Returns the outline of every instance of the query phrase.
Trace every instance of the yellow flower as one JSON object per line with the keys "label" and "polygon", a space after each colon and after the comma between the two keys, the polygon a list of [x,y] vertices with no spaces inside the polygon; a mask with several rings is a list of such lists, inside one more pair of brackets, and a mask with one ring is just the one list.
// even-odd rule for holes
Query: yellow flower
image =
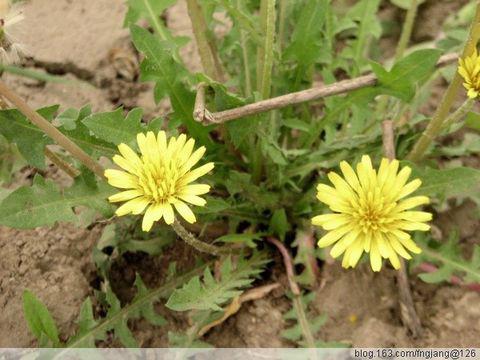
{"label": "yellow flower", "polygon": [[474,99],[478,97],[480,93],[480,58],[477,49],[475,49],[472,55],[468,56],[463,59],[459,59],[459,66],[458,70],[459,74],[463,77],[464,81],[463,85],[468,92],[467,94],[469,98]]}
{"label": "yellow flower", "polygon": [[424,223],[432,219],[431,213],[410,210],[418,206],[429,203],[429,198],[425,196],[407,197],[421,185],[421,181],[416,179],[407,183],[412,169],[405,167],[398,172],[399,164],[397,160],[390,161],[386,159],[382,160],[378,173],[372,166],[370,156],[364,155],[355,172],[347,162],[343,161],[339,164],[344,178],[333,172],[329,172],[328,177],[335,187],[321,184],[317,187],[317,198],[322,202],[328,205],[334,213],[316,216],[311,221],[329,232],[318,241],[318,247],[325,247],[335,244],[330,253],[335,259],[344,253],[342,266],[346,268],[356,266],[363,252],[369,253],[371,266],[374,271],[379,271],[382,266],[382,258],[388,258],[395,269],[400,269],[399,255],[406,259],[412,259],[407,250],[418,255],[421,251],[406,231],[418,230],[427,232],[431,227]]}
{"label": "yellow flower", "polygon": [[191,170],[203,156],[206,150],[204,146],[193,152],[195,141],[182,134],[177,138],[172,136],[167,143],[166,132],[160,131],[156,137],[150,130],[146,135],[142,133],[137,135],[137,142],[141,153],[141,157],[128,146],[122,143],[118,147],[121,155],[115,155],[112,160],[125,171],[114,169],[106,169],[105,174],[109,184],[115,187],[126,190],[109,197],[110,202],[126,202],[116,210],[116,215],[121,216],[131,213],[137,215],[145,212],[142,224],[143,231],[149,231],[154,223],[163,217],[166,224],[172,224],[174,220],[174,207],[181,216],[189,223],[193,223],[197,220],[187,203],[203,207],[207,202],[198,196],[209,192],[211,186],[204,184],[191,184],[197,179],[212,170],[215,165],[211,162],[192,170]]}

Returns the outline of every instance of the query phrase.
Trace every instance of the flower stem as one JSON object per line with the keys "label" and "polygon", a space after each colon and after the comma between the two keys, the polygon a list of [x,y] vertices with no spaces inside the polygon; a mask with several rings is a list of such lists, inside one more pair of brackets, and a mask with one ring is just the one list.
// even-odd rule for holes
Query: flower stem
{"label": "flower stem", "polygon": [[259,88],[258,89],[261,94],[263,99],[266,99],[270,97],[271,87],[271,78],[273,66],[273,58],[275,34],[275,27],[276,15],[275,6],[276,0],[262,0],[262,24],[264,35],[264,41],[263,48],[261,52],[263,58],[261,63]]}
{"label": "flower stem", "polygon": [[81,173],[76,169],[67,162],[61,158],[56,154],[47,146],[46,145],[44,152],[45,156],[51,160],[53,164],[57,166],[58,168],[62,170],[68,175],[74,179]]}
{"label": "flower stem", "polygon": [[455,112],[448,117],[444,123],[443,128],[444,130],[448,130],[450,126],[461,121],[467,114],[472,108],[474,104],[474,99],[468,98]]}
{"label": "flower stem", "polygon": [[417,0],[412,0],[404,21],[400,38],[396,48],[395,57],[395,61],[396,61],[402,58],[407,47],[410,41],[416,17],[419,4]]}
{"label": "flower stem", "polygon": [[[436,112],[423,133],[414,146],[407,159],[414,162],[420,161],[425,152],[434,139],[441,131],[460,89],[462,84],[462,79],[457,71],[447,90]],[[477,44],[480,37],[480,2],[476,9],[476,13],[470,29],[469,37],[464,48],[462,57],[464,58],[473,52]]]}
{"label": "flower stem", "polygon": [[209,244],[203,242],[198,239],[191,233],[187,231],[179,221],[176,218],[174,222],[171,226],[174,230],[178,236],[188,244],[193,247],[197,250],[201,252],[210,254],[216,256],[218,256],[231,253],[231,250],[227,248],[219,247]]}
{"label": "flower stem", "polygon": [[81,162],[88,168],[100,177],[104,179],[104,169],[92,158],[48,121],[36,112],[21,98],[17,94],[7,87],[4,83],[0,81],[0,95],[2,96],[14,105],[25,116],[34,124],[39,127],[42,131],[56,142]]}
{"label": "flower stem", "polygon": [[187,0],[188,15],[189,15],[192,25],[192,29],[198,46],[198,50],[203,69],[207,75],[216,81],[220,82],[224,82],[225,78],[222,67],[214,41],[211,37],[200,3],[196,0]]}

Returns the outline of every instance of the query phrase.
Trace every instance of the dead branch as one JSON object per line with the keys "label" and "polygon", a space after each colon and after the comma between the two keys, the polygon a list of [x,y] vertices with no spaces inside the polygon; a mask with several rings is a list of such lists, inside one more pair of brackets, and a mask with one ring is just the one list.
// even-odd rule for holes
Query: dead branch
{"label": "dead branch", "polygon": [[[372,73],[352,79],[344,80],[335,83],[320,87],[316,87],[260,101],[235,108],[213,113],[209,112],[205,107],[205,86],[204,84],[196,94],[200,98],[195,104],[194,119],[207,125],[213,123],[221,124],[236,119],[269,111],[274,109],[278,109],[293,105],[341,94],[347,93],[355,90],[377,85],[377,77]],[[437,63],[437,68],[444,67],[454,62],[459,58],[455,52],[441,57]]]}

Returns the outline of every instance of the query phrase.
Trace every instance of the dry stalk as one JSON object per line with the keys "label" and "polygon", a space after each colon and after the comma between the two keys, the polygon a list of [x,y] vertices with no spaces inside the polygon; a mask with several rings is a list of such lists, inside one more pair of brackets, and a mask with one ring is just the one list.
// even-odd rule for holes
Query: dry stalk
{"label": "dry stalk", "polygon": [[[219,124],[229,121],[269,111],[274,109],[278,109],[331,96],[343,94],[362,88],[374,86],[377,84],[377,77],[373,73],[355,78],[341,81],[328,85],[320,87],[316,87],[256,102],[239,107],[218,112],[209,112],[205,107],[205,92],[204,92],[196,95],[204,98],[198,101],[194,116],[195,120],[203,123],[206,125],[214,123]],[[443,67],[455,62],[458,58],[458,54],[453,53],[444,55],[440,58],[437,64],[437,68]]]}

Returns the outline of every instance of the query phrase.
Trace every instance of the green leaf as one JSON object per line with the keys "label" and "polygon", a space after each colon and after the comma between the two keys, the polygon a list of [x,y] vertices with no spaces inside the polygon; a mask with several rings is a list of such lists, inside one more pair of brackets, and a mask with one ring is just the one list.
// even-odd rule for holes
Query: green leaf
{"label": "green leaf", "polygon": [[[76,334],[69,341],[69,343],[74,343],[76,348],[95,348],[95,342],[96,338],[91,334],[91,330],[97,326],[98,322],[94,319],[91,299],[88,297],[83,303],[81,307],[78,322],[78,329]],[[90,334],[90,336],[87,335]]]}
{"label": "green leaf", "polygon": [[[143,317],[153,325],[158,326],[162,326],[168,323],[167,322],[164,317],[163,317],[157,313],[154,308],[153,301],[151,302],[146,302],[140,306],[138,308],[131,316],[136,318]],[[137,289],[137,293],[133,301],[134,302],[146,296],[149,292],[145,285],[141,279],[141,277],[137,274],[134,284]]]}
{"label": "green leaf", "polygon": [[480,131],[480,113],[474,112],[473,111],[468,113],[465,119],[465,125],[470,128],[475,130]]}
{"label": "green leaf", "polygon": [[[52,140],[45,135],[39,128],[27,120],[25,116],[15,109],[0,110],[0,133],[11,143],[15,143],[20,153],[30,165],[34,166],[40,169],[45,169],[45,161],[44,150],[46,145],[52,144]],[[48,120],[52,120],[55,113],[58,109],[58,106],[52,106],[38,110],[38,113]]]}
{"label": "green leaf", "polygon": [[422,249],[422,253],[415,258],[415,263],[427,262],[439,265],[437,271],[419,274],[419,277],[424,281],[430,283],[437,283],[451,280],[452,276],[456,275],[461,277],[464,283],[480,283],[480,246],[475,245],[473,249],[473,254],[469,260],[462,257],[458,242],[459,244],[458,232],[452,232],[449,237],[448,241],[442,244],[432,242],[428,243],[429,238],[423,239],[417,235],[416,240]]}
{"label": "green leaf", "polygon": [[323,36],[323,29],[330,6],[329,1],[323,0],[307,0],[304,5],[297,20],[292,34],[292,38],[291,42],[284,52],[285,59],[294,59],[302,66],[306,66],[313,63],[319,59],[322,54]]}
{"label": "green leaf", "polygon": [[145,308],[145,305],[156,301],[160,298],[165,298],[169,296],[175,288],[179,286],[201,272],[206,266],[202,265],[185,274],[177,275],[166,283],[158,288],[144,292],[142,290],[142,295],[137,294],[132,302],[121,308],[117,298],[110,289],[107,289],[107,302],[110,306],[108,310],[106,318],[98,321],[97,325],[90,329],[86,332],[77,336],[68,344],[67,348],[77,348],[86,343],[91,343],[92,339],[99,340],[105,339],[107,332],[113,329],[116,336],[117,334],[115,329],[120,326],[121,336],[120,341],[127,347],[127,343],[123,343],[124,339],[129,344],[133,345],[136,341],[127,333],[128,327],[125,330],[126,322],[130,316],[137,316],[141,310]]}
{"label": "green leaf", "polygon": [[387,94],[398,98],[407,102],[412,99],[415,94],[416,85],[420,85],[434,72],[436,64],[442,52],[436,49],[423,49],[412,53],[395,63],[391,71],[387,71],[379,64],[371,62],[372,69],[378,78],[378,87]]}
{"label": "green leaf", "polygon": [[219,281],[215,280],[209,268],[205,269],[202,279],[198,276],[193,278],[181,288],[173,292],[165,305],[170,309],[176,311],[199,310],[205,310],[222,311],[221,306],[242,293],[241,289],[246,287],[252,283],[254,279],[262,270],[264,266],[268,261],[262,253],[256,253],[249,259],[241,258],[234,268],[230,257],[225,260],[220,269],[221,277]]}
{"label": "green leaf", "polygon": [[34,179],[31,187],[22,187],[18,189],[5,198],[1,204],[0,209],[0,224],[11,227],[23,229],[34,228],[39,226],[52,225],[58,221],[71,222],[75,222],[75,215],[72,210],[70,202],[66,201],[64,197],[59,191],[55,183],[51,180],[46,180],[37,174]]}
{"label": "green leaf", "polygon": [[56,117],[55,121],[60,125],[64,127],[67,130],[71,130],[75,129],[76,125],[76,122],[78,118],[80,113],[77,109],[69,108],[62,113]]}
{"label": "green leaf", "polygon": [[99,211],[106,216],[112,215],[112,207],[105,199],[113,193],[113,189],[107,184],[103,182],[98,185],[93,186],[85,184],[85,178],[81,176],[76,179],[74,185],[63,193],[58,188],[56,184],[51,180],[45,179],[36,174],[32,186],[24,186],[14,191],[3,200],[0,207],[0,224],[11,227],[23,229],[34,228],[40,226],[50,226],[57,222],[74,222],[78,219],[72,210],[72,207],[82,205]]}
{"label": "green leaf", "polygon": [[23,294],[23,307],[24,315],[30,330],[39,341],[42,348],[50,343],[55,347],[60,345],[58,334],[58,330],[52,317],[45,305],[31,292],[29,290],[25,290]]}
{"label": "green leaf", "polygon": [[144,132],[144,128],[141,123],[143,111],[141,108],[134,108],[124,117],[122,108],[118,108],[116,111],[93,114],[82,120],[82,122],[94,135],[100,139],[115,145],[122,143],[132,146],[136,140],[136,135],[139,133]]}
{"label": "green leaf", "polygon": [[480,170],[465,167],[461,167],[449,169],[444,169],[440,170],[427,167],[425,168],[416,167],[414,164],[409,163],[407,164],[413,168],[411,179],[419,177],[422,181],[422,185],[415,193],[416,195],[441,196],[446,198],[459,195],[468,195],[477,192],[480,187]]}
{"label": "green leaf", "polygon": [[278,209],[274,212],[270,221],[270,230],[275,234],[279,236],[281,240],[284,240],[287,232],[290,228],[290,225],[287,218],[286,214],[285,209],[281,208],[283,209]]}
{"label": "green leaf", "polygon": [[168,95],[174,110],[173,118],[181,120],[186,127],[192,137],[196,138],[202,145],[209,146],[213,144],[208,134],[210,129],[193,120],[193,111],[195,96],[193,92],[186,87],[182,81],[186,76],[187,72],[185,68],[174,60],[172,49],[168,44],[159,40],[146,30],[138,26],[132,25],[130,28],[132,39],[137,49],[145,55],[145,59],[141,66],[142,80],[147,81],[155,81],[155,97],[157,101]]}
{"label": "green leaf", "polygon": [[230,234],[222,236],[216,239],[215,242],[232,243],[238,243],[243,244],[249,247],[253,248],[257,247],[254,241],[262,240],[261,239],[264,234],[260,233],[251,234],[245,233],[241,234]]}

